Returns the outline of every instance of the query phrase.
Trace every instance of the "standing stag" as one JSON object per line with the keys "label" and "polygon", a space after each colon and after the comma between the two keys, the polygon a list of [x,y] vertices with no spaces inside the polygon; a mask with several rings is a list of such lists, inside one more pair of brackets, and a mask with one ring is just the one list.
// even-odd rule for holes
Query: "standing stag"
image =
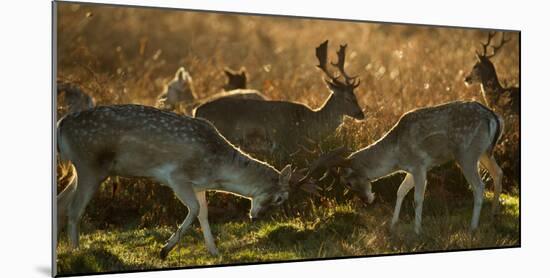
{"label": "standing stag", "polygon": [[[344,69],[346,45],[342,45],[337,53],[338,57],[338,63],[331,63],[341,74],[337,76],[331,74],[327,68],[327,52],[328,40],[315,49],[319,62],[318,66],[329,79],[324,79],[331,92],[320,109],[313,110],[303,104],[284,101],[262,101],[250,99],[224,98],[205,103],[195,109],[194,116],[206,119],[213,123],[221,133],[231,142],[246,150],[253,152],[258,151],[272,153],[276,152],[284,156],[299,150],[300,146],[312,141],[316,142],[323,139],[330,134],[334,132],[336,128],[342,124],[344,115],[359,119],[364,119],[364,115],[358,104],[354,91],[359,84],[355,77],[348,76]],[[249,145],[251,141],[254,145],[258,141],[262,142],[263,147],[255,149]]]}
{"label": "standing stag", "polygon": [[180,67],[171,81],[166,85],[164,90],[157,98],[156,107],[163,110],[176,111],[181,111],[186,115],[190,115],[193,108],[203,102],[223,98],[256,99],[262,100],[267,98],[257,90],[245,89],[246,85],[246,73],[244,72],[236,74],[232,71],[225,70],[225,72],[228,77],[228,82],[224,88],[239,86],[245,86],[243,87],[225,91],[214,95],[202,100],[196,96],[191,75],[186,71],[184,67]]}
{"label": "standing stag", "polygon": [[492,108],[501,108],[510,111],[515,114],[519,114],[520,104],[520,89],[517,87],[509,87],[505,88],[500,84],[494,65],[490,59],[495,56],[505,43],[509,42],[510,39],[506,40],[503,33],[499,46],[490,46],[493,48],[493,52],[490,56],[487,52],[487,49],[496,33],[492,32],[488,33],[487,43],[482,43],[482,53],[476,52],[477,61],[473,67],[469,75],[464,79],[467,85],[481,83],[481,89],[485,103]]}
{"label": "standing stag", "polygon": [[[474,231],[478,226],[484,191],[484,184],[478,172],[479,161],[489,172],[494,182],[493,214],[497,214],[503,173],[493,156],[493,150],[502,133],[504,125],[503,120],[491,110],[477,102],[464,102],[460,101],[414,110],[404,114],[388,133],[376,142],[346,157],[326,154],[320,163],[327,168],[335,166],[342,167],[341,177],[346,186],[370,203],[376,198],[371,187],[371,182],[396,172],[403,172],[407,173],[397,192],[397,199],[391,225],[394,226],[398,220],[402,202],[406,194],[414,187],[415,215],[415,233],[421,233],[422,208],[426,186],[426,173],[433,167],[453,160],[458,163],[466,179],[473,189],[474,201],[473,215],[470,228]],[[334,153],[343,153],[340,148]]]}
{"label": "standing stag", "polygon": [[58,225],[68,218],[68,233],[72,247],[78,247],[79,241],[78,225],[85,208],[102,181],[112,175],[128,177],[148,177],[170,187],[183,204],[187,206],[189,212],[185,219],[161,250],[161,257],[165,258],[178,242],[197,216],[209,251],[213,255],[218,253],[207,219],[207,205],[205,194],[206,190],[229,192],[251,199],[252,205],[249,214],[251,218],[256,218],[269,207],[281,205],[288,197],[291,172],[289,164],[280,172],[268,164],[254,159],[237,149],[223,138],[211,124],[206,121],[187,117],[149,107],[136,105],[116,105],[99,107],[78,113],[70,114],[58,122],[57,133],[57,147],[61,160],[72,161],[79,177],[57,196]]}

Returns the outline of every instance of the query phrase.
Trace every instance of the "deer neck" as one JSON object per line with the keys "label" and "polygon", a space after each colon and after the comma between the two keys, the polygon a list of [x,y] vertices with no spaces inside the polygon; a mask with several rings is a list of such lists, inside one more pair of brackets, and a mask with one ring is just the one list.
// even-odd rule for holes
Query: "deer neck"
{"label": "deer neck", "polygon": [[323,105],[319,109],[315,111],[315,117],[316,125],[310,125],[321,133],[326,135],[334,131],[337,127],[341,125],[343,121],[344,112],[342,108],[341,101],[333,92],[325,101]]}
{"label": "deer neck", "polygon": [[217,183],[221,190],[237,194],[248,198],[252,198],[272,189],[270,179],[278,179],[278,173],[274,168],[267,164],[250,157],[236,150],[235,150],[230,160],[223,161],[216,171],[215,169]]}
{"label": "deer neck", "polygon": [[400,170],[399,165],[399,152],[396,138],[391,133],[374,143],[358,151],[350,156],[352,160],[352,167],[359,171],[367,178],[372,181],[388,175]]}
{"label": "deer neck", "polygon": [[483,75],[482,78],[481,87],[485,100],[489,102],[490,103],[495,103],[503,90],[503,88],[500,83],[496,72],[491,72],[491,73]]}

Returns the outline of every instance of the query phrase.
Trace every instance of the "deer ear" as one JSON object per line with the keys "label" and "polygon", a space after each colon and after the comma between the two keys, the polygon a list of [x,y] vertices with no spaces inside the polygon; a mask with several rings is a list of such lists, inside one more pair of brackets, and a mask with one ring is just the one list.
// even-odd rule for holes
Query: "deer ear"
{"label": "deer ear", "polygon": [[476,51],[476,57],[477,61],[481,61],[482,59],[482,55],[480,54]]}
{"label": "deer ear", "polygon": [[184,71],[185,73],[185,69],[182,67],[180,67],[176,73],[176,79],[179,81],[183,81],[184,76],[183,75]]}
{"label": "deer ear", "polygon": [[292,174],[291,165],[289,164],[290,165],[286,165],[281,171],[279,178],[279,184],[286,185],[288,185]]}
{"label": "deer ear", "polygon": [[234,75],[232,71],[228,68],[224,68],[224,72],[227,77],[230,78]]}

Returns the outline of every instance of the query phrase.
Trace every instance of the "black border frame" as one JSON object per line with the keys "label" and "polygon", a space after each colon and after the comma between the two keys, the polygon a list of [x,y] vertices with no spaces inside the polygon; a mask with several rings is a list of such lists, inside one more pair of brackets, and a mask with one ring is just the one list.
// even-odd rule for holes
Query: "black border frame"
{"label": "black border frame", "polygon": [[[522,143],[521,84],[522,55],[521,30],[507,29],[500,29],[485,27],[475,27],[418,23],[406,23],[390,21],[382,21],[336,18],[326,18],[322,17],[259,13],[196,9],[156,6],[144,6],[140,5],[66,1],[52,0],[51,10],[52,20],[51,24],[52,34],[51,46],[52,50],[52,60],[51,92],[52,96],[51,133],[51,166],[52,172],[51,199],[52,203],[51,212],[52,250],[51,248],[52,259],[51,263],[52,277],[76,277],[80,276],[114,274],[161,271],[226,267],[231,266],[240,266],[274,264],[321,261],[378,257],[385,257],[428,254],[453,253],[458,252],[509,249],[521,248],[522,231],[521,227],[522,205],[521,199],[522,171],[521,155],[522,151]],[[57,62],[57,3],[119,7],[149,9],[158,9],[176,11],[196,12],[248,16],[279,17],[287,18],[360,23],[369,23],[403,25],[407,25],[419,27],[460,29],[475,30],[509,32],[518,33],[519,53],[519,87],[520,91],[519,128],[519,161],[520,165],[519,174],[520,185],[518,189],[519,207],[519,241],[518,245],[445,250],[425,251],[388,254],[377,254],[358,256],[326,257],[322,258],[311,258],[291,260],[265,261],[222,264],[173,267],[153,269],[129,270],[82,273],[74,274],[57,274],[57,255],[56,251],[57,241],[57,204],[56,199],[57,193],[56,182],[57,171],[56,164],[56,131],[57,116],[56,112],[57,96],[56,92]]]}

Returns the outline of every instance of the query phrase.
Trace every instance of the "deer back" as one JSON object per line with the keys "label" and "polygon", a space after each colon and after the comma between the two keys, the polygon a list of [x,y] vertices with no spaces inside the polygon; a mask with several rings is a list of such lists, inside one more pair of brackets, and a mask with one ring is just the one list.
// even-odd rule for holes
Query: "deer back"
{"label": "deer back", "polygon": [[222,98],[204,104],[198,107],[193,116],[206,119],[214,124],[220,132],[230,141],[238,145],[245,144],[248,136],[252,134],[260,134],[268,140],[275,142],[281,146],[288,146],[289,142],[301,136],[305,136],[311,127],[310,123],[315,112],[303,105],[295,103],[280,101],[264,101],[252,99],[226,98]]}
{"label": "deer back", "polygon": [[363,119],[364,115],[357,102],[354,90],[359,84],[355,77],[349,77],[344,70],[345,56],[345,45],[341,46],[338,52],[338,62],[331,64],[341,72],[338,77],[331,74],[327,69],[327,50],[328,40],[316,48],[316,54],[319,61],[319,67],[329,78],[326,82],[331,92],[322,107],[314,111],[303,104],[281,101],[261,101],[246,99],[219,99],[204,104],[196,108],[194,115],[209,120],[219,129],[222,134],[232,142],[246,149],[246,140],[252,135],[265,138],[267,149],[281,151],[285,153],[291,153],[299,149],[301,144],[307,141],[317,141],[321,140],[335,130],[343,121],[343,116],[347,115],[359,119]]}
{"label": "deer back", "polygon": [[116,106],[105,106],[69,115],[58,122],[58,145],[60,152],[77,165],[81,163],[97,167],[122,176],[141,176],[150,170],[165,164],[182,165],[199,168],[201,163],[216,163],[231,155],[234,149],[227,141],[220,136],[212,125],[206,121],[186,117],[148,107],[136,105],[120,105]]}
{"label": "deer back", "polygon": [[477,102],[469,102],[457,101],[431,107],[418,109],[404,114],[387,136],[395,141],[398,151],[402,154],[401,161],[412,165],[422,160],[427,165],[437,165],[453,159],[457,159],[471,151],[482,153],[487,151],[491,152],[502,131],[502,119],[491,110]]}

